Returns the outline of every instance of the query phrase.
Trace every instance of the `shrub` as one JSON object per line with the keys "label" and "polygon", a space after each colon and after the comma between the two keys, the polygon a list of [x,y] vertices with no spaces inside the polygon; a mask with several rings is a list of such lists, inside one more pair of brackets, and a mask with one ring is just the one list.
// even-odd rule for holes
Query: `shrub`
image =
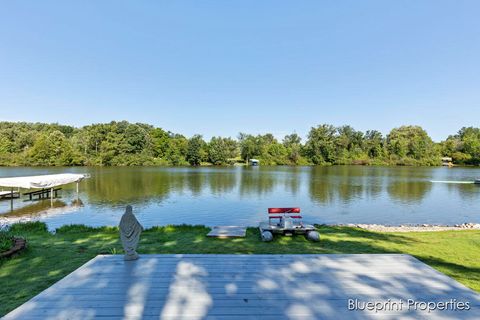
{"label": "shrub", "polygon": [[9,232],[13,234],[17,233],[26,232],[48,232],[48,228],[46,224],[44,222],[36,221],[32,221],[30,222],[25,222],[12,224],[9,228]]}
{"label": "shrub", "polygon": [[110,227],[106,226],[102,227],[94,227],[88,226],[81,224],[72,224],[68,225],[64,225],[56,229],[56,233],[58,234],[73,233],[96,232],[100,231],[109,232],[114,232],[118,231],[118,227]]}
{"label": "shrub", "polygon": [[13,237],[8,233],[4,231],[1,231],[0,234],[0,252],[2,252],[6,251],[10,249],[13,243]]}

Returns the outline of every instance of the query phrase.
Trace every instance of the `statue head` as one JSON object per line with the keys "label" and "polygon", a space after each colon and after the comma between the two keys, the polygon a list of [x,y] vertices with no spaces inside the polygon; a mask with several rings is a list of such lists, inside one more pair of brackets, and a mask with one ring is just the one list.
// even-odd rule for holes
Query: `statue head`
{"label": "statue head", "polygon": [[127,205],[125,213],[132,214],[133,210],[132,206],[131,205]]}

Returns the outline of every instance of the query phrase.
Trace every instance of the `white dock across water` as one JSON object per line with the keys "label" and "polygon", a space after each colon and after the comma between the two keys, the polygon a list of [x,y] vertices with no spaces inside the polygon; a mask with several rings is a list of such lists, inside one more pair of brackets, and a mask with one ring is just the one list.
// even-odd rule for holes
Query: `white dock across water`
{"label": "white dock across water", "polygon": [[[104,255],[98,256],[18,308],[6,315],[5,319],[228,319],[465,319],[480,319],[480,295],[409,255],[384,254],[326,255],[142,255],[140,260],[125,262],[122,255]],[[453,299],[458,302],[468,302],[470,310],[425,311],[406,306],[408,299],[418,302],[447,302]],[[348,311],[348,299],[357,299],[361,302],[391,302],[405,301],[401,310],[373,311]]]}

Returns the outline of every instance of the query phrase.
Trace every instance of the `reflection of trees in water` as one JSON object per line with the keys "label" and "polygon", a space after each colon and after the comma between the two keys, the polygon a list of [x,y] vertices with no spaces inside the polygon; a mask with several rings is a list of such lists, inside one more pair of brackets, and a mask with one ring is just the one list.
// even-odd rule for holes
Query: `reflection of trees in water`
{"label": "reflection of trees in water", "polygon": [[432,185],[431,181],[415,181],[401,180],[399,181],[395,181],[390,183],[387,188],[388,194],[393,198],[405,202],[413,202],[411,201],[419,202],[426,196],[431,189]]}
{"label": "reflection of trees in water", "polygon": [[432,182],[425,180],[419,180],[428,178],[432,175],[428,173],[432,170],[428,168],[408,167],[393,167],[385,173],[388,180],[387,192],[391,198],[404,202],[420,202],[430,191],[432,187]]}
{"label": "reflection of trees in water", "polygon": [[170,186],[174,179],[176,183],[183,182],[182,175],[174,176],[165,171],[156,170],[153,168],[147,170],[144,168],[99,168],[90,173],[93,176],[85,181],[84,189],[87,193],[90,201],[103,203],[104,202],[119,204],[134,202],[136,203],[146,201],[152,198],[163,199],[167,197],[170,191]]}
{"label": "reflection of trees in water", "polygon": [[322,179],[316,178],[318,179],[310,179],[309,188],[310,197],[312,201],[322,203],[322,204],[329,203],[333,201],[335,197],[334,193],[334,189],[331,187],[331,183],[326,180],[329,178]]}
{"label": "reflection of trees in water", "polygon": [[235,171],[231,170],[225,170],[227,171],[213,172],[208,174],[208,182],[210,189],[211,193],[219,195],[219,194],[231,192],[235,187],[237,183],[237,176]]}
{"label": "reflection of trees in water", "polygon": [[376,170],[376,168],[360,166],[336,166],[334,167],[312,167],[310,172],[309,187],[310,198],[314,201],[324,204],[338,200],[347,203],[362,197],[376,197],[381,194],[383,188],[382,183],[382,177],[384,169]]}
{"label": "reflection of trees in water", "polygon": [[196,171],[188,171],[183,174],[185,178],[187,185],[187,189],[193,194],[191,195],[197,196],[201,194],[206,182],[206,175],[202,171],[198,171],[194,170]]}
{"label": "reflection of trees in water", "polygon": [[446,186],[449,193],[453,193],[458,194],[461,199],[467,201],[474,201],[479,199],[480,197],[480,185],[476,185],[472,183],[473,184],[447,184],[443,185]]}
{"label": "reflection of trees in water", "polygon": [[268,170],[263,170],[257,167],[258,168],[245,168],[241,172],[240,194],[243,196],[253,195],[255,196],[267,194],[272,192],[276,181],[275,172],[271,172]]}
{"label": "reflection of trees in water", "polygon": [[284,186],[285,190],[287,190],[294,195],[298,193],[303,180],[303,176],[304,168],[300,167],[288,167],[289,170],[285,173]]}
{"label": "reflection of trees in water", "polygon": [[170,193],[176,193],[181,194],[185,192],[189,192],[195,196],[201,195],[208,186],[213,192],[218,193],[231,191],[235,186],[237,178],[234,171],[230,170],[222,171],[206,168],[153,168],[103,168],[95,169],[91,173],[92,178],[86,180],[84,188],[92,202],[103,203],[121,204],[132,203],[145,203],[151,201],[160,202],[169,197]]}
{"label": "reflection of trees in water", "polygon": [[368,175],[362,176],[362,183],[364,187],[364,193],[366,197],[371,198],[377,198],[382,192],[384,188],[385,180],[384,181],[385,168],[377,167],[368,167]]}
{"label": "reflection of trees in water", "polygon": [[309,191],[311,199],[316,202],[323,203],[329,203],[334,201],[335,197],[335,189],[333,186],[332,176],[329,173],[330,167],[312,167],[310,172],[309,187]]}

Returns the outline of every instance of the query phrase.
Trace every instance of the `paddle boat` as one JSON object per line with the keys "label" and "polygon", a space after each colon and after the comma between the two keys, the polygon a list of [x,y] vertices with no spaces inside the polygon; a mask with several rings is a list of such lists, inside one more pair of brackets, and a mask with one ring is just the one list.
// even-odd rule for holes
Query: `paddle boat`
{"label": "paddle boat", "polygon": [[314,226],[309,224],[304,224],[301,219],[300,208],[296,207],[297,208],[268,208],[268,221],[261,222],[259,226],[261,237],[263,241],[273,241],[273,234],[280,234],[286,236],[291,236],[295,234],[302,234],[306,236],[306,238],[312,241],[320,241],[320,235]]}
{"label": "paddle boat", "polygon": [[474,184],[476,184],[480,185],[480,178],[478,178],[474,180]]}

